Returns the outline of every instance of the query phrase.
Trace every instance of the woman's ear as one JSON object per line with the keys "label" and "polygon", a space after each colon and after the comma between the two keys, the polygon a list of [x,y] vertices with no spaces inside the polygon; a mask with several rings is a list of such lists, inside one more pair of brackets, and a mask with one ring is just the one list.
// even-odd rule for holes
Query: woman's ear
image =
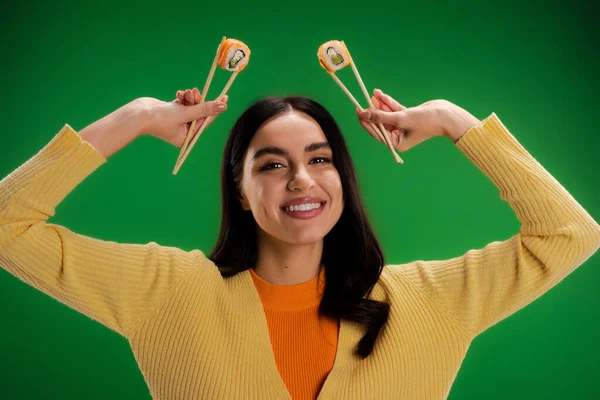
{"label": "woman's ear", "polygon": [[247,200],[243,194],[238,194],[237,198],[239,200],[243,210],[248,211],[251,209]]}

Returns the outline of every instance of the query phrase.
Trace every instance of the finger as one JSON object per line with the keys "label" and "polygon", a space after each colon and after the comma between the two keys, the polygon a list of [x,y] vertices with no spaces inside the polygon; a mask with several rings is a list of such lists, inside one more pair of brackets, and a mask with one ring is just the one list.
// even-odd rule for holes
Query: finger
{"label": "finger", "polygon": [[187,122],[200,119],[201,118],[213,115],[215,116],[221,113],[227,109],[227,104],[224,102],[218,102],[213,101],[209,102],[206,102],[194,105],[187,106],[183,108],[182,118]]}
{"label": "finger", "polygon": [[[372,100],[373,104],[376,108],[385,111],[390,112],[392,111],[386,104],[379,102],[379,100],[374,96],[373,95]],[[385,128],[389,131],[393,130],[394,128],[392,125],[388,124],[384,124]]]}
{"label": "finger", "polygon": [[186,103],[190,104],[194,104],[194,97],[192,92],[190,89],[186,89],[188,90],[185,90],[185,94],[184,96]]}
{"label": "finger", "polygon": [[199,131],[204,123],[204,122],[206,118],[201,118],[196,121],[196,122],[194,130],[194,135]]}
{"label": "finger", "polygon": [[372,102],[374,107],[377,109],[381,109],[381,104],[379,100],[374,96],[372,96],[371,99]]}
{"label": "finger", "polygon": [[380,102],[375,96],[371,99],[373,99],[373,103],[375,106],[376,102],[378,104],[375,108],[388,112],[392,112],[395,110],[392,110],[386,103]]}
{"label": "finger", "polygon": [[380,110],[374,109],[369,109],[359,112],[359,116],[362,120],[369,121],[375,123],[383,123],[393,125],[396,127],[402,127],[405,125],[407,117],[405,112],[403,111],[388,112]]}
{"label": "finger", "polygon": [[375,96],[374,95],[371,99],[373,104],[376,109],[379,109],[383,111],[390,112],[392,112],[395,111],[391,109],[387,104],[382,102]]}
{"label": "finger", "polygon": [[[193,105],[198,104],[203,101],[203,97],[197,89],[195,87],[194,98],[194,104],[191,105]],[[199,120],[197,120],[196,123],[197,126],[199,126]]]}
{"label": "finger", "polygon": [[181,104],[185,104],[186,103],[185,96],[185,92],[184,90],[180,90],[179,92],[178,90],[178,96],[177,96]]}
{"label": "finger", "polygon": [[375,89],[374,92],[376,98],[383,104],[384,104],[389,107],[391,111],[402,111],[407,108],[406,107],[397,102],[397,101],[390,96],[379,89]]}
{"label": "finger", "polygon": [[393,137],[394,143],[398,143],[394,147],[400,151],[405,151],[406,149],[404,148],[405,142],[404,144],[405,138],[405,131],[399,129],[395,129],[390,133]]}
{"label": "finger", "polygon": [[[371,99],[373,104],[375,108],[380,109],[384,111],[391,111],[387,105],[383,104],[374,96]],[[387,124],[383,124],[387,131],[392,131],[395,127],[391,125]]]}
{"label": "finger", "polygon": [[196,88],[195,87],[192,91],[194,99],[194,104],[197,104],[201,102],[201,95],[198,89]]}
{"label": "finger", "polygon": [[393,128],[392,133],[394,135],[398,136],[401,140],[405,138],[407,134],[407,130],[399,128]]}
{"label": "finger", "polygon": [[[359,118],[359,122],[364,129],[375,139],[381,142],[381,141],[378,134],[376,133],[374,129],[369,122],[364,121],[360,119]],[[358,115],[359,111],[357,108],[357,113]]]}

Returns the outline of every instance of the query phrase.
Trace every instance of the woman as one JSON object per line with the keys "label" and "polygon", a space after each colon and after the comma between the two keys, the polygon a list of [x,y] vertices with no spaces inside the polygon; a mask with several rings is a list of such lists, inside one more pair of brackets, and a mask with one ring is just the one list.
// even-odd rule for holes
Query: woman
{"label": "woman", "polygon": [[200,103],[200,93],[196,90],[179,91],[173,103],[141,97],[77,133],[67,124],[46,147],[0,183],[0,264],[12,274],[127,337],[153,397],[159,399],[375,399],[445,399],[473,337],[542,295],[592,255],[600,245],[600,227],[554,178],[517,142],[494,113],[482,122],[451,102],[437,100],[407,109],[379,90],[374,97],[378,109],[357,114],[362,125],[374,136],[367,122],[385,122],[397,151],[404,151],[434,136],[445,136],[492,180],[523,224],[517,235],[452,259],[384,266],[383,254],[363,208],[352,162],[339,129],[330,114],[318,104],[305,98],[266,98],[248,108],[233,126],[225,149],[222,172],[223,220],[216,247],[208,257],[199,250],[187,251],[155,244],[117,244],[79,235],[64,227],[45,223],[61,200],[110,156],[141,135],[151,135],[181,147],[189,123],[224,111],[226,103]]}

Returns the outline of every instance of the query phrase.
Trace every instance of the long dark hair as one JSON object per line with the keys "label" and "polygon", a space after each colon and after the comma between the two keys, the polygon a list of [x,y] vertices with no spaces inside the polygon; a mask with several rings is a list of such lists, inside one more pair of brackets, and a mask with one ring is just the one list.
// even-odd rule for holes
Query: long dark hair
{"label": "long dark hair", "polygon": [[389,316],[389,303],[362,298],[368,295],[379,278],[384,265],[383,252],[365,212],[353,163],[341,132],[333,117],[325,108],[316,102],[303,97],[268,97],[254,103],[243,113],[232,128],[225,147],[222,168],[222,218],[219,237],[209,258],[218,266],[223,277],[229,277],[256,265],[258,256],[257,225],[251,212],[243,210],[238,197],[240,191],[245,154],[254,135],[263,123],[274,116],[293,110],[301,111],[313,118],[321,127],[333,153],[333,162],[339,174],[343,190],[344,208],[340,219],[325,237],[321,262],[325,270],[325,287],[319,309],[321,315],[352,321],[366,326],[367,331],[357,345],[357,354],[364,359],[372,352],[376,338]]}

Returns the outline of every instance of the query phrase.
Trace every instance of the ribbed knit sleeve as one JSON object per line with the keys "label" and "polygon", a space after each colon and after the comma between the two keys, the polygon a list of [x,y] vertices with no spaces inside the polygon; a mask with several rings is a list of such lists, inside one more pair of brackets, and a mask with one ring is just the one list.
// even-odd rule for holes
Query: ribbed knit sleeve
{"label": "ribbed knit sleeve", "polygon": [[95,239],[77,234],[62,226],[47,223],[48,218],[54,215],[56,206],[84,179],[107,160],[91,145],[83,140],[68,124],[61,131],[37,154],[0,182],[0,265],[10,273],[45,293],[125,336],[158,304],[186,271],[205,264],[206,259],[200,251],[185,252],[176,248],[160,246],[153,242],[144,245],[134,244],[123,244]]}
{"label": "ribbed knit sleeve", "polygon": [[491,180],[500,191],[501,198],[509,203],[521,223],[520,231],[508,240],[491,242],[482,249],[470,250],[463,256],[443,261],[421,261],[390,267],[438,305],[440,309],[453,317],[468,334],[475,336],[533,301],[554,286],[597,251],[600,245],[600,227],[556,179],[551,176],[516,140],[493,112],[484,122],[483,126],[472,128],[454,145]]}

